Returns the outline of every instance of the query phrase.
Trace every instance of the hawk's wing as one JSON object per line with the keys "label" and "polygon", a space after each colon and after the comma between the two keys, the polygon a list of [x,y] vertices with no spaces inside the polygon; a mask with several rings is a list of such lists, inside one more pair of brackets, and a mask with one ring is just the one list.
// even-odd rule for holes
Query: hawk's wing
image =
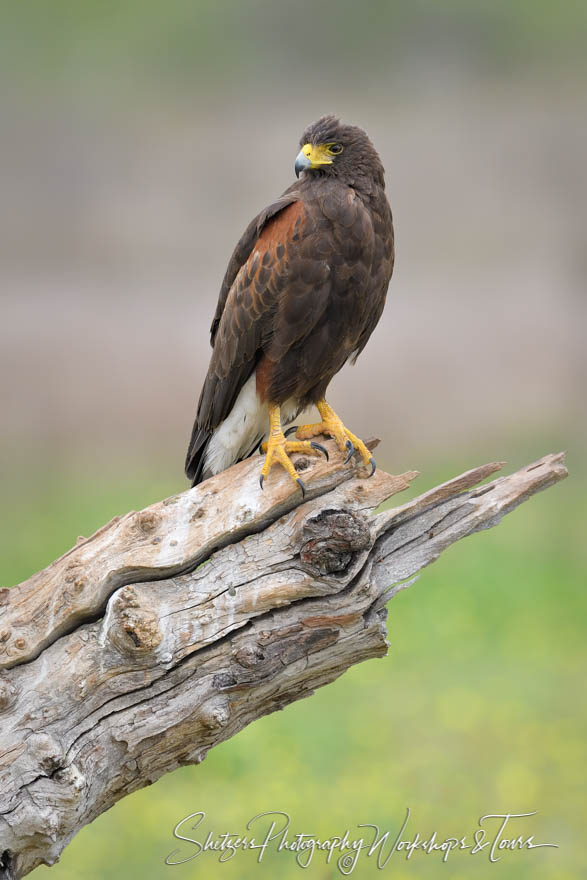
{"label": "hawk's wing", "polygon": [[217,306],[210,330],[212,347],[214,345],[215,337],[226,302],[229,293],[239,271],[250,255],[263,229],[268,221],[286,207],[296,201],[298,197],[295,184],[286,190],[278,200],[267,207],[254,218],[247,227],[236,246],[228,264],[222,283]]}
{"label": "hawk's wing", "polygon": [[[198,405],[198,411],[186,460],[186,473],[194,484],[201,479],[206,445],[213,431],[228,416],[243,386],[255,368],[262,352],[263,343],[293,345],[311,330],[326,307],[330,272],[324,250],[314,238],[322,236],[293,187],[276,202],[256,217],[245,231],[232,256],[224,279],[211,329],[213,353]],[[287,325],[287,334],[282,333],[284,320]],[[280,322],[277,328],[275,319],[279,312]]]}

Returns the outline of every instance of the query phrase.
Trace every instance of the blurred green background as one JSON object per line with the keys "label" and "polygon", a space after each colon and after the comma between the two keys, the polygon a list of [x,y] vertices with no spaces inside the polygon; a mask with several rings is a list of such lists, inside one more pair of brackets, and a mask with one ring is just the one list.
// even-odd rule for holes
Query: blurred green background
{"label": "blurred green background", "polygon": [[[332,384],[332,402],[357,434],[382,436],[378,464],[397,473],[413,467],[422,472],[412,494],[484,461],[507,458],[511,470],[548,452],[568,448],[571,478],[512,513],[499,527],[456,545],[390,604],[390,657],[362,664],[311,698],[260,721],[211,753],[200,767],[183,768],[122,802],[79,834],[53,869],[37,869],[38,878],[297,877],[300,870],[289,855],[270,852],[259,866],[249,852],[221,866],[210,855],[177,867],[164,867],[176,822],[191,812],[206,811],[205,831],[243,830],[250,817],[266,809],[289,812],[293,828],[329,837],[368,821],[397,833],[409,806],[412,832],[471,836],[482,813],[540,811],[518,830],[561,848],[505,854],[499,863],[454,853],[446,866],[434,855],[392,860],[385,870],[397,878],[579,878],[585,876],[585,593],[587,473],[585,467],[587,151],[587,4],[535,0],[283,3],[264,0],[4,3],[0,33],[2,124],[0,131],[0,347],[2,528],[0,582],[14,585],[114,516],[181,490],[183,456],[209,355],[207,331],[227,259],[246,222],[291,182],[298,139],[307,123],[329,111],[368,130],[383,159],[396,226],[398,262],[385,315],[356,368],[345,368]],[[320,880],[340,875],[318,855],[307,872]],[[380,876],[373,861],[362,859],[353,876]]]}

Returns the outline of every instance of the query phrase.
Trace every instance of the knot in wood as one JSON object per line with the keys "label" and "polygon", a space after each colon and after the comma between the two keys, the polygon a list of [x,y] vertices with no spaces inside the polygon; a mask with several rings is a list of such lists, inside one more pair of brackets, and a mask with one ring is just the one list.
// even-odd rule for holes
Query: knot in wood
{"label": "knot in wood", "polygon": [[152,511],[146,510],[139,513],[138,518],[138,522],[141,529],[145,532],[151,532],[156,529],[159,523],[159,518],[157,514]]}
{"label": "knot in wood", "polygon": [[83,578],[83,567],[78,563],[73,563],[68,566],[63,580],[68,584],[70,584],[82,578]]}
{"label": "knot in wood", "polygon": [[356,553],[369,548],[371,544],[371,533],[368,523],[361,515],[338,509],[325,509],[305,520],[302,530],[302,540],[300,550],[300,556],[305,565],[313,572],[322,575],[345,571],[351,563]]}
{"label": "knot in wood", "polygon": [[9,708],[14,702],[17,690],[15,686],[6,680],[0,680],[0,711],[3,711]]}
{"label": "knot in wood", "polygon": [[211,730],[218,729],[224,727],[228,724],[230,717],[230,709],[228,701],[224,700],[222,701],[216,701],[202,707],[199,718],[200,722],[204,728]]}
{"label": "knot in wood", "polygon": [[237,650],[234,654],[235,659],[241,667],[252,668],[264,659],[264,653],[260,646],[256,645],[244,645]]}
{"label": "knot in wood", "polygon": [[235,676],[232,672],[222,672],[214,676],[212,683],[213,687],[219,690],[233,687],[237,684],[237,680]]}
{"label": "knot in wood", "polygon": [[113,614],[108,636],[117,649],[131,655],[153,652],[162,642],[163,637],[159,627],[159,620],[157,614],[150,610],[141,606],[135,590],[128,585],[121,591],[113,608]]}
{"label": "knot in wood", "polygon": [[64,763],[64,755],[62,746],[49,734],[40,732],[32,734],[28,739],[27,742],[29,752],[33,758],[37,761],[39,767],[44,775],[50,775],[62,767]]}
{"label": "knot in wood", "polygon": [[60,792],[61,801],[68,801],[72,803],[79,799],[80,793],[87,786],[87,782],[86,778],[76,765],[72,764],[59,769],[53,774],[53,778],[67,786],[68,792]]}
{"label": "knot in wood", "polygon": [[128,610],[121,617],[121,626],[128,639],[127,648],[136,651],[151,651],[158,647],[162,640],[162,635],[159,630],[157,617],[153,613],[144,611],[136,612]]}

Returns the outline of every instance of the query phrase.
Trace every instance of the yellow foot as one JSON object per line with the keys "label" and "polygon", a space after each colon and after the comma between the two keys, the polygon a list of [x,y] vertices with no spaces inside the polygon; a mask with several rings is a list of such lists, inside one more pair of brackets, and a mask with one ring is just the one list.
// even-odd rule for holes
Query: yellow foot
{"label": "yellow foot", "polygon": [[305,485],[299,477],[291,460],[289,454],[296,452],[314,455],[324,454],[328,460],[327,450],[321,445],[313,441],[288,441],[282,431],[280,423],[275,425],[272,420],[271,431],[268,441],[261,445],[261,453],[266,453],[265,461],[260,476],[260,485],[262,490],[265,479],[274,463],[279,462],[300,488],[304,497],[305,494]]}
{"label": "yellow foot", "polygon": [[319,423],[299,427],[296,432],[296,437],[303,441],[321,434],[328,435],[334,439],[340,450],[347,453],[345,464],[351,459],[355,451],[359,452],[364,464],[371,467],[370,477],[375,472],[376,464],[369,450],[362,440],[348,430],[341,420],[323,398],[316,405],[323,420]]}

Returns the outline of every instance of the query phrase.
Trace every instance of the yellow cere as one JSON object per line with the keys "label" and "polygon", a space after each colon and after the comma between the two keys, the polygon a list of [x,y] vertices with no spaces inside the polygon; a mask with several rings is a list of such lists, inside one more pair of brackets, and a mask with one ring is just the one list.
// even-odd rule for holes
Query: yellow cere
{"label": "yellow cere", "polygon": [[302,148],[302,152],[311,163],[311,167],[314,168],[324,165],[332,164],[333,160],[330,149],[334,144],[324,144],[317,146],[307,143]]}

